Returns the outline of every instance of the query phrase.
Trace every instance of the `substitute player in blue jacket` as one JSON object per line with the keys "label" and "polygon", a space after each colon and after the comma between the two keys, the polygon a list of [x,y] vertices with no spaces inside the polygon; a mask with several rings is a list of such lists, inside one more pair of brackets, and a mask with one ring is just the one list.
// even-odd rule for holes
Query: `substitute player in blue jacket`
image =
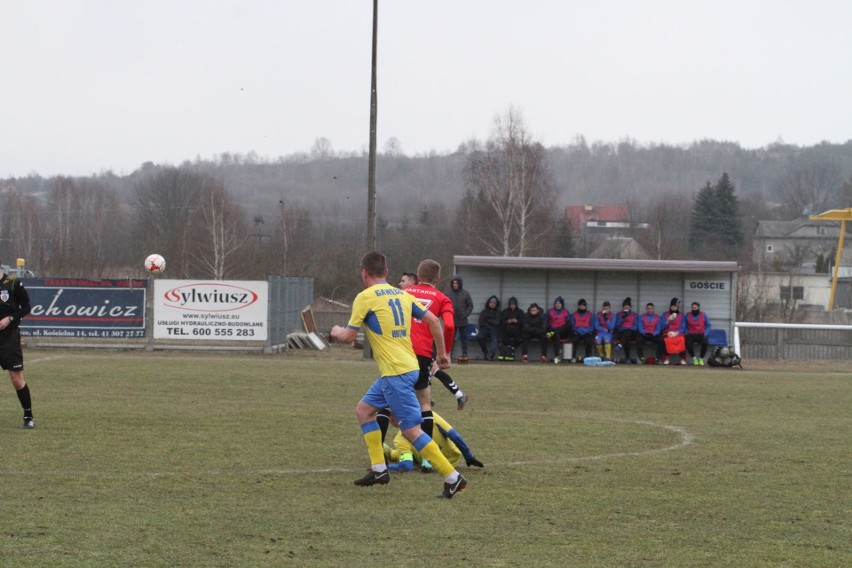
{"label": "substitute player in blue jacket", "polygon": [[[638,329],[639,319],[637,314],[632,311],[632,302],[629,296],[623,302],[622,307],[622,311],[617,314],[615,318],[614,331],[614,336],[623,350],[624,363],[637,364],[637,359],[630,356],[631,346],[637,343]],[[636,348],[638,352],[638,344]]]}
{"label": "substitute player in blue jacket", "polygon": [[644,350],[644,344],[651,343],[655,345],[655,359],[658,364],[662,364],[662,359],[664,352],[664,345],[662,337],[662,331],[665,326],[665,320],[659,315],[655,313],[655,305],[651,302],[646,303],[646,312],[639,318],[638,325],[638,330],[637,349],[640,361],[645,363]]}
{"label": "substitute player in blue jacket", "polygon": [[[708,347],[708,337],[711,330],[711,324],[707,314],[700,310],[700,304],[694,301],[691,305],[691,311],[685,315],[685,338],[687,350],[692,359],[693,365],[704,365],[704,360]],[[697,344],[700,348],[699,358],[695,356],[695,347]]]}
{"label": "substitute player in blue jacket", "polygon": [[585,299],[579,299],[577,306],[577,310],[571,314],[571,325],[573,332],[573,354],[572,363],[583,362],[583,357],[579,357],[578,352],[578,348],[581,343],[584,345],[584,356],[587,357],[593,356],[594,332],[593,313],[587,309],[587,303]]}

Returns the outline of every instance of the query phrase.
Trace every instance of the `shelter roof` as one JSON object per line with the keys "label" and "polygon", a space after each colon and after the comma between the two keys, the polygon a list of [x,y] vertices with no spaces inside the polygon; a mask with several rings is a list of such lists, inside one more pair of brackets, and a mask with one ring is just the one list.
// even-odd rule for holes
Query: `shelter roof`
{"label": "shelter roof", "polygon": [[545,257],[505,257],[483,256],[454,256],[454,266],[521,269],[575,270],[598,271],[697,272],[737,272],[739,267],[738,262],[720,261],[609,259]]}

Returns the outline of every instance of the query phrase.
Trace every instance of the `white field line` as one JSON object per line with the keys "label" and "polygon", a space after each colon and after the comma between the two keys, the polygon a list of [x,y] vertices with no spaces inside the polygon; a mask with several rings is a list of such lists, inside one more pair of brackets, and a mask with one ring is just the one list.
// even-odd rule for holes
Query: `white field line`
{"label": "white field line", "polygon": [[52,357],[45,357],[34,359],[25,359],[25,365],[28,364],[40,363],[44,362],[57,360],[69,358],[66,356],[54,356]]}
{"label": "white field line", "polygon": [[[491,466],[511,467],[535,465],[544,465],[596,461],[624,457],[638,457],[679,450],[693,443],[695,437],[682,427],[645,421],[614,419],[603,419],[619,422],[665,429],[678,435],[679,439],[676,443],[666,447],[643,450],[586,456],[572,457],[561,457],[544,460],[539,459],[531,461],[499,462],[489,461],[486,467]],[[348,468],[327,468],[310,470],[292,469],[278,469],[260,470],[260,474],[287,474],[310,473],[314,474],[344,472],[354,473],[362,471],[364,467],[355,469]]]}
{"label": "white field line", "polygon": [[[693,443],[694,437],[682,427],[639,420],[603,419],[619,422],[659,428],[675,433],[679,436],[679,441],[666,447],[615,453],[573,457],[562,457],[545,460],[502,462],[487,462],[489,467],[510,467],[572,463],[604,460],[625,457],[638,457],[679,450]],[[136,475],[153,478],[185,476],[189,477],[202,476],[215,477],[234,474],[238,472],[242,475],[258,474],[263,475],[299,475],[341,473],[354,473],[363,471],[365,467],[351,468],[334,466],[318,468],[302,468],[264,469],[253,472],[241,467],[237,470],[209,470],[205,471],[193,470],[165,472],[136,472]],[[72,472],[59,470],[43,471],[38,474],[69,475],[104,478],[117,477],[125,477],[127,473],[89,470]],[[4,475],[14,475],[22,470],[0,471]],[[34,475],[30,470],[29,475]]]}
{"label": "white field line", "polygon": [[693,435],[682,427],[673,425],[660,424],[649,421],[638,421],[611,419],[614,421],[649,426],[664,429],[679,435],[679,441],[667,447],[625,452],[575,457],[566,457],[550,460],[520,461],[503,463],[497,465],[514,466],[520,466],[542,464],[550,464],[580,462],[591,461],[599,461],[613,458],[628,457],[638,457],[673,451],[681,449],[693,443],[694,439]]}

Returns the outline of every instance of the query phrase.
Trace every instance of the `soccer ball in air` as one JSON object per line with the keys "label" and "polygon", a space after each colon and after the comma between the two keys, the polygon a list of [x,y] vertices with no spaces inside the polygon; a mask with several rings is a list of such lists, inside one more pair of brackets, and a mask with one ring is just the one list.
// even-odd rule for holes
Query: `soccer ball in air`
{"label": "soccer ball in air", "polygon": [[156,254],[151,254],[145,259],[144,264],[145,269],[149,272],[156,275],[161,274],[164,270],[166,266],[166,262],[163,256]]}

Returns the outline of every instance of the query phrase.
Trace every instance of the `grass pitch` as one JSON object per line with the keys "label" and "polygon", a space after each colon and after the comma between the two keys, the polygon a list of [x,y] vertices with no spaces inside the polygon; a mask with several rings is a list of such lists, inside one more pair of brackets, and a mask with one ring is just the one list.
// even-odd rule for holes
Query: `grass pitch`
{"label": "grass pitch", "polygon": [[353,350],[337,346],[329,351],[258,355],[27,350],[25,375],[32,388],[38,428],[19,431],[20,409],[10,386],[0,400],[0,565],[37,567],[84,566],[600,566],[847,566],[852,564],[850,521],[850,380],[847,362],[750,366],[745,371],[689,367],[618,366],[611,368],[537,364],[475,364],[451,369],[451,374],[473,398],[467,410],[457,413],[454,400],[439,384],[434,387],[435,407],[462,433],[486,469],[460,467],[469,480],[469,488],[450,501],[436,499],[443,481],[436,474],[398,473],[386,487],[357,488],[351,482],[368,468],[366,450],[354,417],[354,406],[375,375],[375,366]]}

